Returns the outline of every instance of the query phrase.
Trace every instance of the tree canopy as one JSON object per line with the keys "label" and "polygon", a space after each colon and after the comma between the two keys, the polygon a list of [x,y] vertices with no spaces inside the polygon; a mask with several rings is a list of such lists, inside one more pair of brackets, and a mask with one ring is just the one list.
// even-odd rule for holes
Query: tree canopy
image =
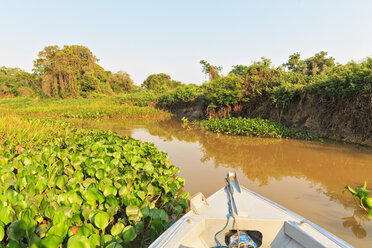
{"label": "tree canopy", "polygon": [[170,76],[164,73],[160,73],[158,74],[152,74],[148,76],[141,86],[146,89],[151,90],[162,92],[169,90],[174,89],[182,85],[182,83],[178,81],[172,80]]}
{"label": "tree canopy", "polygon": [[55,46],[47,46],[39,54],[38,59],[34,61],[34,72],[41,77],[41,85],[43,93],[50,97],[76,97],[80,95],[84,96],[93,92],[101,93],[120,92],[129,91],[133,83],[128,74],[124,72],[113,73],[106,71],[97,64],[98,59],[93,54],[87,47],[77,45],[67,46],[67,45],[62,48]]}

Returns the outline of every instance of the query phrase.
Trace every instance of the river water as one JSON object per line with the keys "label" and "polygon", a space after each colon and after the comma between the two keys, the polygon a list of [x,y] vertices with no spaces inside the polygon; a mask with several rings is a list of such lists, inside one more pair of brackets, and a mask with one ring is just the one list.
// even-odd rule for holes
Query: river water
{"label": "river water", "polygon": [[203,131],[193,128],[183,128],[181,122],[174,120],[155,121],[147,120],[128,121],[118,120],[100,120],[102,121],[76,122],[80,126],[112,130],[121,135],[128,135],[136,139],[153,143],[162,151],[168,153],[170,161],[180,168],[180,175],[186,179],[185,190],[193,194],[201,192],[207,197],[224,186],[224,177],[228,171],[236,171],[241,185],[247,187],[297,213],[343,239],[356,247],[372,247],[372,220],[369,220],[367,212],[360,208],[349,192],[343,192],[344,187],[348,185],[352,187],[362,184],[366,181],[372,183],[372,149],[353,145],[325,142],[324,143],[292,140],[220,135]]}

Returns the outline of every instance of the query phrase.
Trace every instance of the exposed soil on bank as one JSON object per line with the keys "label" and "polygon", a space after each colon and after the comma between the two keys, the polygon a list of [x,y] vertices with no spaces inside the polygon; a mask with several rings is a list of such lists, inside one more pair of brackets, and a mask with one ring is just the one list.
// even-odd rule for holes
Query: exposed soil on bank
{"label": "exposed soil on bank", "polygon": [[229,116],[240,116],[250,118],[254,118],[258,117],[281,123],[289,127],[293,127],[301,129],[309,129],[324,138],[358,144],[372,146],[372,94],[346,98],[322,99],[316,95],[297,95],[291,103],[287,106],[281,106],[281,104],[272,104],[271,99],[267,96],[263,96],[254,99],[254,101],[238,104],[234,106],[214,109],[208,109],[207,106],[199,101],[184,103],[178,103],[161,107],[170,111],[180,118],[185,117],[192,120],[210,118],[220,118]]}

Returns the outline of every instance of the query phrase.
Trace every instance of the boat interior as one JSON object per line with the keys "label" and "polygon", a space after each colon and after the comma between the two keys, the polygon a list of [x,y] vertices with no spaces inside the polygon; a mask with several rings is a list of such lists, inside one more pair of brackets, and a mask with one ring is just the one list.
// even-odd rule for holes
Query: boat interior
{"label": "boat interior", "polygon": [[[238,222],[240,231],[247,231],[249,235],[258,247],[269,248],[280,248],[278,247],[297,248],[301,247],[312,248],[325,247],[312,237],[298,227],[297,223],[291,223],[290,221],[270,220],[249,220],[239,219]],[[216,247],[215,234],[219,232],[226,224],[226,219],[206,219],[202,221],[186,235],[182,239],[179,247],[186,248],[195,248],[197,247],[204,248]],[[225,246],[229,246],[229,237],[236,232],[236,227],[231,219],[230,222],[223,231],[219,233],[216,237],[221,244]],[[300,225],[307,225],[306,222]]]}

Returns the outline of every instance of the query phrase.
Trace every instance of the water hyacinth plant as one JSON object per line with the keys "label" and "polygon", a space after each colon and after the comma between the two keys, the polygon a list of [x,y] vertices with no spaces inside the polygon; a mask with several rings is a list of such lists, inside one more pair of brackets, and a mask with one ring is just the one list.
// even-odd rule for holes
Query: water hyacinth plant
{"label": "water hyacinth plant", "polygon": [[304,131],[299,131],[292,128],[288,128],[281,124],[276,123],[271,121],[259,118],[248,118],[236,117],[238,118],[220,119],[215,119],[203,120],[199,122],[200,126],[210,131],[220,133],[233,135],[254,136],[258,136],[280,138],[295,138],[309,140],[319,139],[314,135]]}
{"label": "water hyacinth plant", "polygon": [[346,188],[352,195],[354,197],[358,198],[361,207],[369,212],[369,218],[372,219],[372,197],[369,197],[370,190],[367,190],[367,182],[365,182],[364,185],[360,185],[355,188],[355,190],[349,187],[350,186],[345,186],[345,190]]}
{"label": "water hyacinth plant", "polygon": [[161,152],[151,143],[146,143],[127,137],[121,137],[109,131],[78,129],[68,133],[65,137],[30,148],[24,147],[21,151],[13,148],[19,146],[18,141],[1,140],[0,145],[0,247],[80,247],[145,247],[157,237],[186,210],[188,194],[181,191],[185,179],[175,176],[180,170],[167,159],[167,154]]}

